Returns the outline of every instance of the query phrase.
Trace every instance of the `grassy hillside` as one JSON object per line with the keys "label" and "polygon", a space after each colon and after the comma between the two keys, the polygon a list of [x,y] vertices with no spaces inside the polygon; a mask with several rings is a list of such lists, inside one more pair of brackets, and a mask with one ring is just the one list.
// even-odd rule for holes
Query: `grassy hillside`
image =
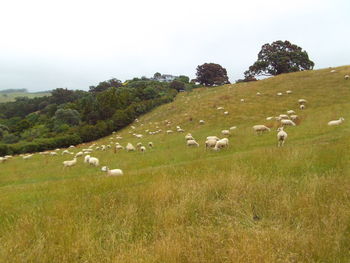
{"label": "grassy hillside", "polygon": [[[131,127],[116,133],[122,136],[121,144],[153,141],[155,147],[145,153],[120,151],[114,154],[112,149],[91,153],[100,159],[102,165],[124,169],[124,177],[108,177],[98,168],[87,166],[80,158],[76,166],[64,169],[61,162],[72,156],[42,156],[37,154],[28,160],[16,157],[0,165],[0,262],[346,262],[350,261],[350,138],[350,82],[342,78],[350,72],[350,67],[339,67],[334,74],[328,69],[287,74],[256,82],[196,90],[190,93],[180,93],[173,103],[163,105],[142,117],[134,124],[136,132],[144,134],[144,139],[136,139],[129,133]],[[264,120],[269,116],[277,116],[292,108],[300,117],[297,127],[287,127],[288,138],[284,148],[277,148],[276,130],[278,123]],[[230,148],[217,152],[204,150],[205,136],[214,135],[221,137],[220,131],[237,125],[230,138]],[[200,148],[187,148],[183,133],[164,134],[165,129],[174,129],[178,124],[200,142]],[[251,127],[256,124],[265,124],[272,128],[270,133],[259,136],[255,135]],[[345,117],[345,122],[337,127],[327,127],[327,121]],[[301,112],[296,101],[301,98],[308,100],[307,108]],[[98,141],[99,145],[117,142],[114,135]],[[145,130],[156,130],[156,125],[164,131],[157,135],[146,135]],[[217,106],[223,106],[229,115],[217,110]],[[205,126],[197,124],[200,119],[206,120]],[[90,145],[78,146],[74,153]],[[285,90],[292,90],[294,94],[286,95]],[[165,125],[164,120],[172,121],[170,126]],[[283,96],[277,97],[276,92],[284,92]]]}
{"label": "grassy hillside", "polygon": [[12,92],[8,93],[0,93],[0,103],[14,101],[16,97],[26,97],[30,98],[39,97],[48,96],[51,94],[48,92],[37,92],[33,93],[29,92]]}

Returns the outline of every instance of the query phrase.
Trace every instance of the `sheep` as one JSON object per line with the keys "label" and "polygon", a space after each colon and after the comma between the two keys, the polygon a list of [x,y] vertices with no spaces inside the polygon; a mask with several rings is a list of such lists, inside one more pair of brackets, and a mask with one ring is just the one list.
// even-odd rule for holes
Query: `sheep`
{"label": "sheep", "polygon": [[337,71],[333,69],[333,70],[330,71],[330,73],[335,73]]}
{"label": "sheep", "polygon": [[73,166],[77,163],[77,159],[75,156],[73,160],[65,161],[63,163],[64,167],[69,167]]}
{"label": "sheep", "polygon": [[278,147],[283,147],[288,135],[287,134],[283,129],[283,127],[280,127],[276,130],[278,131],[277,135],[278,143]]}
{"label": "sheep", "polygon": [[272,116],[266,118],[267,121],[273,120],[274,117],[270,117]]}
{"label": "sheep", "polygon": [[287,94],[292,94],[292,91],[291,90],[287,90],[286,93]]}
{"label": "sheep", "polygon": [[269,128],[264,125],[254,125],[253,128],[256,133],[259,134],[260,131],[260,134],[266,131],[270,131],[270,128]]}
{"label": "sheep", "polygon": [[145,146],[141,146],[140,149],[140,151],[144,153],[146,151],[146,147]]}
{"label": "sheep", "polygon": [[307,102],[307,100],[303,99],[299,99],[298,102],[300,104],[306,104]]}
{"label": "sheep", "polygon": [[216,136],[209,136],[205,139],[208,140],[217,140],[215,141],[221,140]]}
{"label": "sheep", "polygon": [[228,130],[223,130],[220,132],[224,135],[230,135],[230,131]]}
{"label": "sheep", "polygon": [[142,134],[136,134],[135,137],[140,139],[144,137],[143,136]]}
{"label": "sheep", "polygon": [[57,154],[57,152],[50,152],[51,157],[52,156],[56,156]]}
{"label": "sheep", "polygon": [[190,133],[189,133],[185,136],[185,140],[193,140],[194,139]]}
{"label": "sheep", "polygon": [[194,140],[187,140],[187,146],[195,146],[199,147],[199,144]]}
{"label": "sheep", "polygon": [[142,143],[140,142],[136,144],[136,147],[139,148],[142,146]]}
{"label": "sheep", "polygon": [[28,154],[30,155],[26,155],[22,157],[25,161],[26,160],[32,158],[33,154]]}
{"label": "sheep", "polygon": [[224,110],[224,107],[218,107],[217,110]]}
{"label": "sheep", "polygon": [[336,126],[342,124],[342,121],[343,123],[345,119],[342,117],[341,117],[337,120],[333,120],[328,122],[328,126]]}
{"label": "sheep", "polygon": [[75,148],[75,146],[74,145],[70,145],[69,148]]}
{"label": "sheep", "polygon": [[208,140],[206,140],[205,142],[206,150],[208,147],[211,148],[215,147],[215,146],[218,140],[210,139]]}
{"label": "sheep", "polygon": [[217,141],[215,146],[214,149],[216,151],[217,151],[223,148],[228,147],[229,143],[229,142],[228,138],[224,138],[222,139]]}
{"label": "sheep", "polygon": [[178,131],[176,132],[181,132],[182,133],[186,131],[181,128],[180,128],[176,130]]}
{"label": "sheep", "polygon": [[126,147],[126,151],[128,152],[131,151],[135,151],[135,147],[130,143],[128,143]]}
{"label": "sheep", "polygon": [[68,150],[64,150],[62,153],[62,155],[67,154],[74,154]]}
{"label": "sheep", "polygon": [[199,123],[200,124],[202,125],[206,123],[205,122],[204,120],[200,120]]}
{"label": "sheep", "polygon": [[83,152],[79,152],[75,154],[75,157],[78,157],[83,156]]}
{"label": "sheep", "polygon": [[346,80],[348,80],[350,76],[349,75],[345,75],[344,78]]}
{"label": "sheep", "polygon": [[262,94],[259,92],[257,92],[256,95],[258,95],[258,96]]}
{"label": "sheep", "polygon": [[148,145],[150,148],[153,148],[154,144],[153,146],[153,142],[149,142]]}
{"label": "sheep", "polygon": [[84,158],[84,163],[89,163],[90,155],[86,155]]}
{"label": "sheep", "polygon": [[283,95],[280,91],[279,93],[278,91],[277,96],[282,96]]}
{"label": "sheep", "polygon": [[90,157],[88,161],[89,164],[95,166],[99,166],[99,159],[94,157]]}
{"label": "sheep", "polygon": [[303,104],[298,107],[302,110],[306,109],[305,108],[305,105]]}
{"label": "sheep", "polygon": [[234,130],[238,128],[235,126],[233,126],[228,129],[230,130]]}
{"label": "sheep", "polygon": [[292,115],[290,116],[291,120],[295,121],[296,120],[299,118],[298,115]]}
{"label": "sheep", "polygon": [[0,163],[2,163],[8,160],[6,159],[8,158],[3,157],[0,157]]}
{"label": "sheep", "polygon": [[102,171],[107,172],[107,175],[110,176],[123,176],[123,171],[120,169],[114,169],[110,170],[107,166],[103,166],[101,169]]}
{"label": "sheep", "polygon": [[240,99],[240,102],[245,102],[245,99]]}
{"label": "sheep", "polygon": [[289,116],[285,114],[280,114],[279,117],[279,119],[289,119]]}
{"label": "sheep", "polygon": [[290,114],[295,114],[295,111],[293,110],[289,110],[288,109],[287,114],[292,115]]}
{"label": "sheep", "polygon": [[167,130],[166,133],[169,134],[173,133],[173,131],[171,130]]}
{"label": "sheep", "polygon": [[296,125],[292,120],[288,120],[282,119],[281,122],[282,125],[296,126]]}

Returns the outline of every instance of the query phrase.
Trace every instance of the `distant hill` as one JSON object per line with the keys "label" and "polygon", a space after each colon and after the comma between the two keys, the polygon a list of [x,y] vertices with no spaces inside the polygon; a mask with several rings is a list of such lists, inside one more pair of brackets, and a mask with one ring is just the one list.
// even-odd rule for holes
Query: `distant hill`
{"label": "distant hill", "polygon": [[34,92],[29,92],[25,89],[8,89],[4,90],[0,90],[0,103],[14,101],[16,97],[26,97],[30,98],[39,97],[48,96],[52,93],[50,91]]}

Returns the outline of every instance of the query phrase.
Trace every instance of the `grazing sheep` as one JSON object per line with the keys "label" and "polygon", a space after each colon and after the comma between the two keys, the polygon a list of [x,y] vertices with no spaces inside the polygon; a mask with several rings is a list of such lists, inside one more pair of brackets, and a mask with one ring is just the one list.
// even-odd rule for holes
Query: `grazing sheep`
{"label": "grazing sheep", "polygon": [[229,128],[229,130],[233,130],[237,129],[237,126],[233,126]]}
{"label": "grazing sheep", "polygon": [[208,140],[217,140],[215,141],[221,140],[216,136],[209,136],[205,139]]}
{"label": "grazing sheep", "polygon": [[6,159],[8,158],[3,157],[0,157],[0,163],[2,163],[8,160]]}
{"label": "grazing sheep", "polygon": [[292,91],[291,90],[287,90],[286,93],[287,94],[292,94]]}
{"label": "grazing sheep", "polygon": [[290,116],[291,120],[295,121],[296,120],[299,118],[298,115],[292,115]]}
{"label": "grazing sheep", "polygon": [[25,161],[26,160],[32,158],[33,154],[28,154],[30,155],[26,155],[22,157]]}
{"label": "grazing sheep", "polygon": [[307,102],[307,100],[303,99],[299,99],[298,102],[300,104],[306,104]]}
{"label": "grazing sheep", "polygon": [[131,151],[135,151],[135,147],[130,143],[128,143],[126,147],[126,151],[128,152]]}
{"label": "grazing sheep", "polygon": [[136,147],[139,148],[142,146],[142,143],[140,142],[136,144]]}
{"label": "grazing sheep", "polygon": [[148,145],[150,148],[153,148],[153,142],[149,142]]}
{"label": "grazing sheep", "polygon": [[274,119],[274,117],[267,117],[266,120],[269,121]]}
{"label": "grazing sheep", "polygon": [[228,138],[225,138],[221,139],[217,141],[215,146],[214,149],[216,151],[217,151],[223,148],[228,147],[229,143],[229,142]]}
{"label": "grazing sheep", "polygon": [[218,140],[210,139],[208,140],[206,140],[205,143],[206,149],[209,148],[214,148]]}
{"label": "grazing sheep", "polygon": [[253,128],[256,133],[259,134],[260,131],[260,135],[261,134],[266,131],[270,131],[270,128],[269,128],[264,125],[254,125]]}
{"label": "grazing sheep", "polygon": [[298,107],[302,110],[306,109],[305,108],[305,105],[303,104]]}
{"label": "grazing sheep", "polygon": [[330,71],[330,73],[335,73],[337,71],[333,69],[333,70]]}
{"label": "grazing sheep", "polygon": [[171,130],[167,130],[166,133],[169,134],[173,133],[173,131]]}
{"label": "grazing sheep", "polygon": [[204,120],[200,120],[199,123],[200,124],[202,125],[206,123],[205,122]]}
{"label": "grazing sheep", "polygon": [[296,126],[296,125],[292,120],[288,120],[282,119],[281,122],[282,125]]}
{"label": "grazing sheep", "polygon": [[80,152],[76,153],[75,157],[78,157],[83,156],[83,152]]}
{"label": "grazing sheep", "polygon": [[195,146],[199,147],[199,144],[194,140],[187,140],[187,146]]}
{"label": "grazing sheep", "polygon": [[226,111],[225,110],[224,115],[228,115],[229,113],[230,112]]}
{"label": "grazing sheep", "polygon": [[75,146],[74,145],[70,145],[69,148],[75,148]]}
{"label": "grazing sheep", "polygon": [[88,162],[90,165],[99,166],[99,159],[94,157],[90,157],[88,161]]}
{"label": "grazing sheep", "polygon": [[190,133],[189,133],[185,136],[185,140],[194,140],[194,139]]}
{"label": "grazing sheep", "polygon": [[278,143],[278,147],[283,147],[288,135],[287,134],[283,129],[283,127],[280,127],[276,130],[278,131],[277,135]]}
{"label": "grazing sheep", "polygon": [[288,109],[287,114],[292,115],[290,114],[295,114],[295,111],[293,110],[289,110]]}
{"label": "grazing sheep", "polygon": [[77,159],[75,156],[73,160],[65,161],[63,163],[64,167],[69,167],[73,166],[77,163]]}
{"label": "grazing sheep", "polygon": [[344,78],[346,80],[348,80],[350,76],[349,75],[345,75]]}
{"label": "grazing sheep", "polygon": [[218,107],[217,110],[224,110],[224,107]]}
{"label": "grazing sheep", "polygon": [[140,149],[140,151],[144,153],[146,151],[146,147],[145,146],[141,146]]}
{"label": "grazing sheep", "polygon": [[283,95],[280,91],[279,93],[278,91],[277,96],[282,96]]}
{"label": "grazing sheep", "polygon": [[228,130],[223,130],[220,132],[224,135],[230,135],[230,131]]}
{"label": "grazing sheep", "polygon": [[52,156],[56,156],[57,154],[57,152],[50,152],[51,157]]}
{"label": "grazing sheep", "polygon": [[245,99],[240,99],[240,102],[245,102]]}
{"label": "grazing sheep", "polygon": [[178,132],[182,133],[186,131],[181,128],[180,128],[176,130],[178,131],[176,132]]}
{"label": "grazing sheep", "polygon": [[257,92],[256,95],[258,95],[258,96],[262,94],[259,92]]}
{"label": "grazing sheep", "polygon": [[345,119],[342,117],[337,120],[333,120],[328,122],[328,126],[336,126],[342,124],[342,121],[343,123]]}
{"label": "grazing sheep", "polygon": [[103,166],[101,169],[102,171],[107,172],[107,175],[110,176],[123,176],[123,171],[120,169],[114,169],[110,170],[107,166]]}
{"label": "grazing sheep", "polygon": [[88,163],[90,158],[90,155],[86,155],[84,158],[84,163]]}
{"label": "grazing sheep", "polygon": [[289,116],[285,114],[280,114],[279,117],[279,119],[289,119]]}

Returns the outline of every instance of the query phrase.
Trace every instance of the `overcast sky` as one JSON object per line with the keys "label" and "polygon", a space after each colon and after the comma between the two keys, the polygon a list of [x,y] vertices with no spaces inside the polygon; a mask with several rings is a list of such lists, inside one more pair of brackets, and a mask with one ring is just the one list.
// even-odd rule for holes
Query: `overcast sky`
{"label": "overcast sky", "polygon": [[306,50],[317,68],[346,65],[350,65],[350,0],[294,0],[290,1],[276,0],[215,0],[179,0],[175,1],[159,0],[100,0],[96,1],[82,0],[9,0],[0,2],[0,89],[17,88],[25,88],[31,91],[49,90],[62,87],[87,90],[90,85],[115,77],[123,81],[130,78],[144,76],[151,77],[156,71],[166,74],[195,76],[197,65],[207,62],[217,63],[226,68],[231,82],[243,77],[243,73],[256,59],[262,45],[278,40],[288,40]]}

